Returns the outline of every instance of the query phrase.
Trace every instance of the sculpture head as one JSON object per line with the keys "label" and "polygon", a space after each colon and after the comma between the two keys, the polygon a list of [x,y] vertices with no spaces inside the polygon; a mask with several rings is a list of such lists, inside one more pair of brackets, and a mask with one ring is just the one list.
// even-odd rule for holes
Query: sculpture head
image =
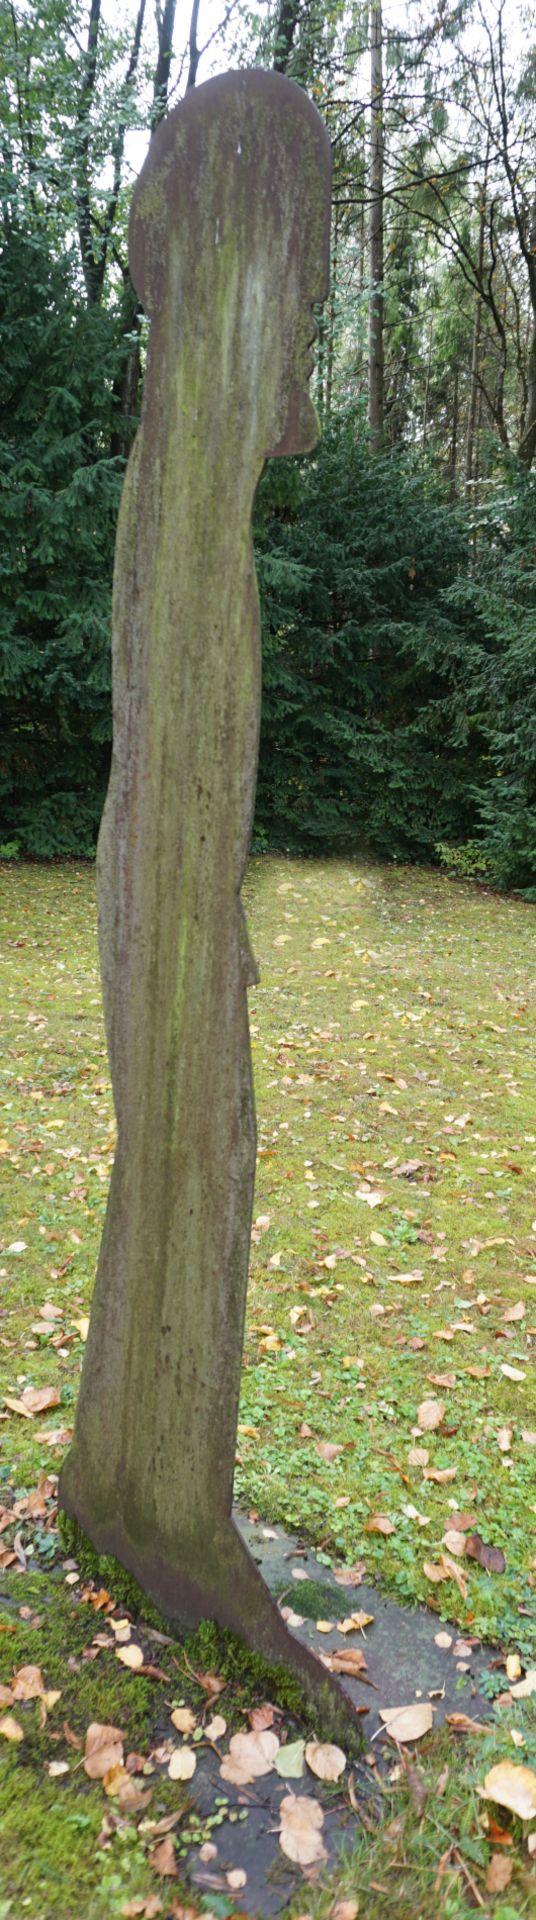
{"label": "sculpture head", "polygon": [[176,358],[178,406],[201,427],[208,401],[214,438],[214,415],[220,416],[222,431],[238,436],[241,453],[258,464],[268,455],[307,452],[318,440],[318,422],[308,389],[313,363],[311,348],[316,333],[311,307],[325,299],[328,290],[331,163],[328,135],[317,109],[299,88],[283,76],[254,69],[226,74],[190,91],[156,131],[133,196],[128,252],[133,280],[156,334],[163,335],[168,367]]}

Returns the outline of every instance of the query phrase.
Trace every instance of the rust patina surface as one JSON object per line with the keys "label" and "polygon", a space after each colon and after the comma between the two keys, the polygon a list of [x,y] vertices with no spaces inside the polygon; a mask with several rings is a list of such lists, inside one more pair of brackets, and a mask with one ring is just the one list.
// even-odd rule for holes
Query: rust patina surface
{"label": "rust patina surface", "polygon": [[130,221],[130,263],[135,286],[152,321],[142,416],[124,483],[117,537],[113,613],[113,761],[98,850],[99,931],[104,1002],[118,1134],[74,1435],[61,1478],[61,1502],[101,1550],[115,1554],[173,1621],[183,1626],[212,1615],[272,1658],[291,1660],[335,1714],[338,1694],[310,1654],[293,1643],[232,1520],[231,1506],[255,1161],[255,1124],[246,991],[255,974],[240,898],[254,811],[261,695],[259,612],[251,534],[253,497],[266,456],[306,451],[317,442],[318,424],[308,389],[314,331],[310,307],[328,292],[330,146],[320,115],[302,91],[282,76],[253,71],[226,74],[190,93],[157,130],[135,190]]}

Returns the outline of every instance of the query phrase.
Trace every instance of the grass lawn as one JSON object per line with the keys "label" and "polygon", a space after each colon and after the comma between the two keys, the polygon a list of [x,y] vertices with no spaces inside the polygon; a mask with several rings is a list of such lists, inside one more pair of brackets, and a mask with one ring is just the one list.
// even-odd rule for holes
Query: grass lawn
{"label": "grass lawn", "polygon": [[[405,1601],[426,1600],[440,1615],[536,1667],[536,1311],[535,908],[413,870],[265,859],[249,869],[245,899],[262,981],[249,997],[260,1135],[237,1477],[237,1494],[248,1507],[311,1538],[326,1555],[356,1563]],[[69,866],[7,868],[2,875],[3,1076],[1,1096],[0,1339],[0,1480],[23,1504],[18,1541],[34,1546],[30,1573],[7,1567],[0,1580],[39,1613],[34,1568],[46,1568],[57,1544],[43,1514],[27,1536],[24,1502],[45,1475],[56,1474],[72,1417],[114,1143],[114,1122],[101,1015],[92,868]],[[507,1757],[536,1765],[536,1724],[531,1700],[501,1707],[489,1736],[449,1753],[445,1735],[430,1737],[386,1784],[386,1822],[358,1843],[342,1891],[371,1920],[390,1914],[459,1920],[480,1907],[500,1920],[536,1913],[536,1892],[519,1824],[505,1813],[492,1841],[475,1787],[492,1761]],[[1,1761],[14,1797],[7,1830],[8,1885],[0,1920],[17,1915],[102,1920],[154,1885],[134,1823],[109,1850],[98,1849],[103,1792],[71,1776],[62,1797],[49,1773],[48,1721],[30,1747],[2,1741]],[[69,1638],[69,1593],[52,1582],[55,1643],[47,1662],[47,1621],[35,1631],[17,1615],[17,1636],[0,1632],[1,1679],[8,1684],[16,1660],[38,1660],[53,1688]],[[73,1669],[60,1715],[76,1728],[132,1710],[132,1675],[113,1676],[121,1697],[105,1705],[100,1663],[84,1666],[82,1703]],[[485,1887],[492,1848],[514,1868],[507,1888],[495,1895]],[[28,1418],[8,1404],[37,1388],[51,1389],[50,1404]],[[300,1908],[323,1920],[333,1902],[334,1889],[305,1891]],[[133,1741],[145,1737],[151,1683],[135,1681],[141,1726],[132,1726]],[[459,1547],[474,1533],[495,1553],[488,1568]],[[64,1890],[50,1907],[42,1887],[61,1870]],[[0,1560],[13,1549],[13,1531],[0,1533]],[[505,1666],[497,1667],[497,1693],[506,1688]]]}

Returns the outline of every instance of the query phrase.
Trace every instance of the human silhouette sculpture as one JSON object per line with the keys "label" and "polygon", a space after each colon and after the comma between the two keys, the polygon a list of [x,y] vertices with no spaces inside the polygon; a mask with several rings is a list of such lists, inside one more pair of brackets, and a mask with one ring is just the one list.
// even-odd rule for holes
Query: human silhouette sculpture
{"label": "human silhouette sculpture", "polygon": [[133,197],[129,249],[132,278],[151,322],[141,422],[125,477],[117,534],[113,613],[113,760],[98,849],[99,932],[105,1016],[117,1125],[117,1143],[72,1446],[61,1474],[60,1501],[100,1550],[117,1555],[172,1622],[182,1626],[213,1616],[270,1657],[298,1664],[311,1693],[336,1696],[315,1660],[292,1639],[232,1521],[232,1495],[256,1145],[246,988],[255,977],[240,897],[253,820],[261,698],[259,609],[251,535],[252,502],[265,457],[309,450],[319,429],[309,393],[313,304],[327,296],[331,158],[321,116],[303,93],[283,76],[250,70],[217,78],[189,94],[156,131]]}

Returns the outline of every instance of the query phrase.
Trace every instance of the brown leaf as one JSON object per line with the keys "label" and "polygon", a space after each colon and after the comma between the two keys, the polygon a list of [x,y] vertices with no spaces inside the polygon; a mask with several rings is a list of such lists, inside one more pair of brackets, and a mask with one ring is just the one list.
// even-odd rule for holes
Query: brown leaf
{"label": "brown leaf", "polygon": [[116,1728],[107,1724],[91,1723],[86,1734],[84,1761],[84,1769],[89,1779],[103,1779],[108,1772],[123,1762],[123,1734]]}
{"label": "brown leaf", "polygon": [[177,1873],[174,1845],[172,1836],[169,1832],[148,1855],[149,1865],[160,1877],[176,1877]]}
{"label": "brown leaf", "polygon": [[453,1480],[457,1473],[457,1466],[453,1466],[442,1469],[428,1468],[423,1468],[423,1476],[425,1480],[437,1484],[445,1484]]}
{"label": "brown leaf", "polygon": [[370,1533],[378,1533],[385,1536],[390,1535],[395,1532],[395,1526],[389,1517],[383,1514],[378,1513],[371,1516],[364,1526],[363,1531]]}
{"label": "brown leaf", "polygon": [[279,1746],[279,1738],[269,1729],[247,1733],[237,1733],[230,1739],[229,1752],[231,1760],[254,1779],[262,1777],[272,1771]]}
{"label": "brown leaf", "polygon": [[326,1782],[336,1782],[344,1771],[346,1764],[346,1757],[343,1751],[336,1745],[314,1741],[309,1741],[305,1747],[305,1758],[310,1771],[320,1780]]}
{"label": "brown leaf", "polygon": [[324,1817],[323,1810],[317,1801],[307,1796],[298,1796],[289,1793],[281,1802],[280,1813],[281,1818],[280,1841],[281,1850],[293,1863],[305,1867],[324,1861],[326,1854],[321,1835]]}
{"label": "brown leaf", "polygon": [[432,1730],[433,1720],[433,1710],[430,1702],[415,1702],[408,1706],[379,1710],[379,1716],[389,1736],[398,1744],[419,1739]]}
{"label": "brown leaf", "polygon": [[342,1444],[331,1443],[327,1441],[318,1441],[316,1444],[316,1450],[320,1457],[324,1459],[327,1463],[332,1463],[343,1450]]}
{"label": "brown leaf", "polygon": [[327,1657],[327,1663],[331,1671],[357,1678],[366,1673],[366,1660],[360,1648],[341,1647]]}
{"label": "brown leaf", "polygon": [[43,1696],[46,1690],[41,1671],[39,1667],[32,1665],[27,1665],[18,1670],[12,1683],[12,1695],[15,1700],[28,1701]]}
{"label": "brown leaf", "polygon": [[342,1567],[334,1569],[334,1577],[338,1584],[345,1586],[360,1585],[366,1570],[364,1561],[360,1561],[350,1568]]}
{"label": "brown leaf", "polygon": [[503,1573],[506,1566],[506,1560],[503,1552],[500,1548],[485,1544],[478,1532],[474,1532],[467,1536],[465,1550],[467,1556],[475,1560],[487,1571]]}
{"label": "brown leaf", "polygon": [[487,1868],[485,1882],[486,1892],[497,1893],[504,1891],[508,1885],[513,1871],[513,1862],[503,1854],[493,1854]]}
{"label": "brown leaf", "polygon": [[426,1377],[432,1384],[448,1390],[455,1388],[456,1384],[456,1374],[453,1372],[445,1373],[429,1373]]}
{"label": "brown leaf", "polygon": [[250,1727],[254,1732],[260,1732],[268,1729],[272,1727],[274,1718],[274,1708],[267,1702],[248,1711],[248,1719]]}
{"label": "brown leaf", "polygon": [[445,1411],[445,1402],[434,1399],[426,1399],[419,1406],[417,1412],[417,1422],[421,1431],[433,1431],[437,1429],[443,1419]]}

